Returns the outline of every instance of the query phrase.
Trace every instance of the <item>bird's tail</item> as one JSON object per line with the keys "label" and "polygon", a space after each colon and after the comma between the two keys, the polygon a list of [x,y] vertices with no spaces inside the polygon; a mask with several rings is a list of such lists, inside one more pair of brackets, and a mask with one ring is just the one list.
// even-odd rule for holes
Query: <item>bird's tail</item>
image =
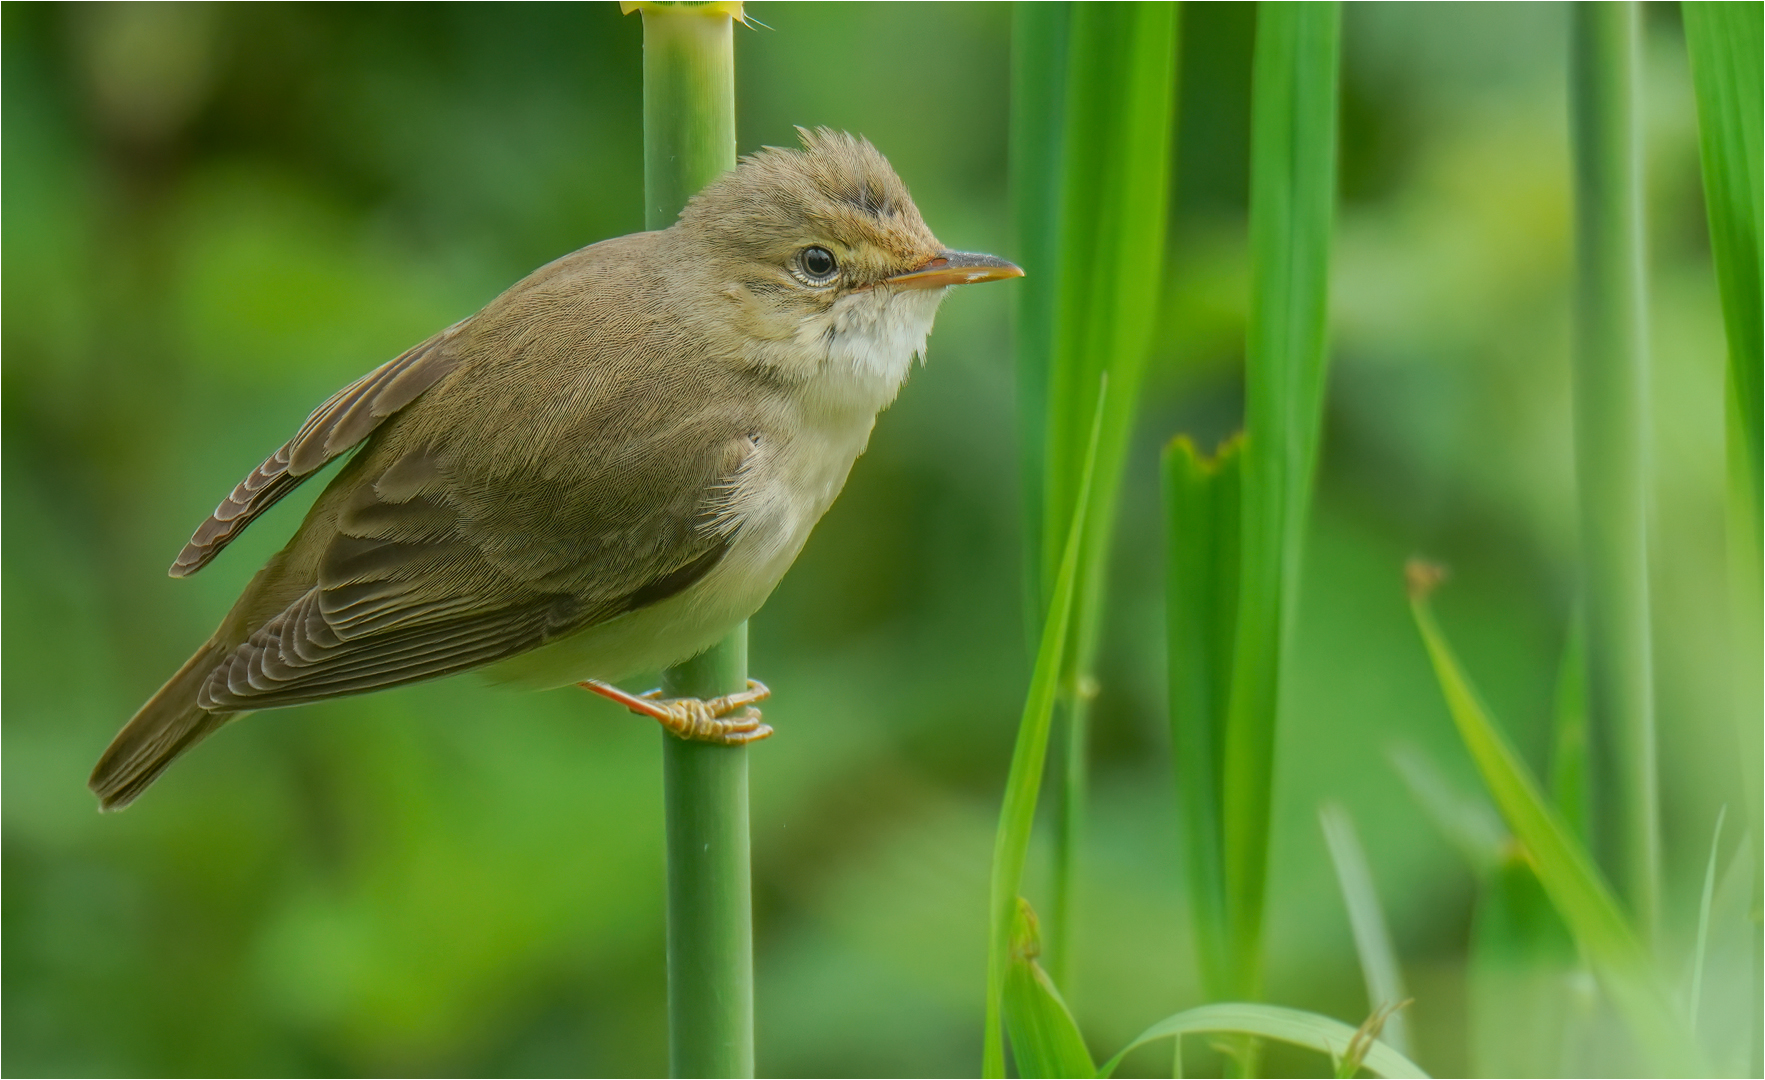
{"label": "bird's tail", "polygon": [[175,759],[239,714],[210,712],[197,705],[197,693],[208,675],[229,650],[221,641],[211,639],[143,706],[113,740],[99,760],[89,780],[89,787],[99,798],[102,811],[120,810],[132,803]]}

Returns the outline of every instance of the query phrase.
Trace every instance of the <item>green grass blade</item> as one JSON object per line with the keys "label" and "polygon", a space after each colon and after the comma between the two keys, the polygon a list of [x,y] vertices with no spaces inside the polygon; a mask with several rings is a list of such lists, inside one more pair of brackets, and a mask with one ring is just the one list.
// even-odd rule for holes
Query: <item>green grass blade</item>
{"label": "green grass blade", "polygon": [[[1727,401],[1729,556],[1736,723],[1746,791],[1748,832],[1754,845],[1765,839],[1765,744],[1765,670],[1765,609],[1762,605],[1762,476],[1761,453],[1762,355],[1765,351],[1765,261],[1762,128],[1765,6],[1755,2],[1729,3],[1689,2],[1681,5],[1699,120],[1700,151],[1713,258],[1722,303],[1729,353]],[[1764,883],[1754,882],[1754,903],[1758,903]],[[1765,1053],[1757,1032],[1752,1041]]]}
{"label": "green grass blade", "polygon": [[1040,594],[1049,595],[1061,542],[1074,511],[1088,432],[1101,376],[1108,375],[1110,391],[1092,492],[1084,522],[1075,617],[1063,679],[1067,725],[1054,860],[1054,898],[1049,913],[1050,968],[1060,980],[1068,961],[1078,840],[1083,831],[1087,766],[1087,714],[1095,683],[1091,670],[1105,590],[1105,571],[1119,488],[1160,299],[1169,190],[1176,54],[1176,5],[1160,2],[1133,4],[1077,4],[1070,22],[1062,156],[1059,274],[1046,398]]}
{"label": "green grass blade", "polygon": [[1652,938],[1658,920],[1660,849],[1647,549],[1648,374],[1639,109],[1641,76],[1639,10],[1633,2],[1571,5],[1571,108],[1574,138],[1577,275],[1575,310],[1574,421],[1587,632],[1593,808],[1595,846],[1630,906],[1644,938]]}
{"label": "green grass blade", "polygon": [[[1333,1062],[1345,1056],[1356,1043],[1357,1029],[1332,1018],[1295,1009],[1257,1003],[1216,1003],[1177,1013],[1149,1027],[1099,1069],[1098,1077],[1109,1077],[1128,1052],[1161,1038],[1180,1038],[1192,1034],[1237,1034],[1277,1040],[1328,1054]],[[1361,1061],[1362,1067],[1378,1076],[1426,1078],[1428,1073],[1383,1041],[1372,1040]]]}
{"label": "green grass blade", "polygon": [[1328,264],[1336,186],[1336,124],[1340,12],[1334,3],[1266,3],[1260,6],[1253,64],[1250,226],[1253,268],[1246,369],[1246,448],[1243,466],[1241,580],[1233,677],[1224,751],[1225,772],[1223,828],[1227,909],[1232,920],[1235,997],[1255,998],[1260,990],[1261,944],[1278,687],[1297,583],[1301,546],[1318,443],[1326,357]]}
{"label": "green grass blade", "polygon": [[1519,846],[1510,843],[1502,861],[1481,879],[1471,931],[1467,969],[1469,1055],[1474,1076],[1561,1076],[1575,1021],[1584,1019],[1592,1004],[1579,979],[1577,948]]}
{"label": "green grass blade", "polygon": [[1205,992],[1211,1000],[1230,995],[1221,803],[1224,733],[1231,676],[1238,593],[1241,439],[1229,441],[1211,460],[1200,456],[1188,438],[1179,437],[1167,446],[1162,461],[1166,512],[1166,616],[1172,745],[1179,811],[1179,830],[1191,922]]}
{"label": "green grass blade", "polygon": [[1505,821],[1529,854],[1536,875],[1630,1029],[1648,1064],[1663,1075],[1698,1074],[1700,1061],[1679,1012],[1661,986],[1649,955],[1593,862],[1540,791],[1538,785],[1476,695],[1434,619],[1426,594],[1439,572],[1419,564],[1410,567],[1412,611],[1456,727]]}
{"label": "green grass blade", "polygon": [[1708,950],[1710,922],[1716,883],[1716,871],[1720,850],[1721,834],[1726,815],[1726,805],[1719,812],[1713,832],[1701,895],[1692,967],[1687,995],[1688,1001],[1688,1021],[1695,1033],[1698,1025],[1706,958]]}
{"label": "green grass blade", "polygon": [[1408,792],[1428,819],[1442,835],[1465,859],[1470,868],[1482,878],[1495,873],[1504,861],[1511,839],[1499,816],[1482,795],[1457,790],[1440,769],[1419,750],[1401,745],[1391,751],[1390,758]]}
{"label": "green grass blade", "polygon": [[[1328,803],[1319,808],[1319,817],[1350,921],[1351,929],[1367,990],[1369,1011],[1395,1010],[1409,1000],[1386,919],[1375,888],[1367,859],[1349,813],[1338,804]],[[1393,1011],[1385,1022],[1381,1039],[1406,1056],[1411,1052],[1403,1013]]]}
{"label": "green grass blade", "polygon": [[1760,1074],[1758,1033],[1761,1011],[1758,940],[1760,915],[1755,889],[1760,867],[1756,859],[1758,845],[1752,836],[1743,835],[1717,885],[1711,904],[1698,1029],[1702,1047],[1714,1068],[1712,1075],[1755,1076]]}
{"label": "green grass blade", "polygon": [[1010,939],[1044,766],[1059,675],[1066,652],[1076,590],[1083,529],[1083,512],[1087,506],[1108,393],[1098,394],[1084,476],[1046,618],[1008,774],[995,845],[990,888],[987,990],[983,1051],[983,1076],[1003,1077],[1002,1001],[1010,956]]}
{"label": "green grass blade", "polygon": [[1753,552],[1756,559],[1760,545],[1762,356],[1765,352],[1765,274],[1762,270],[1762,181],[1762,37],[1765,33],[1765,6],[1755,2],[1686,2],[1681,7],[1699,117],[1700,151],[1712,248],[1729,347],[1729,390],[1740,447],[1741,488],[1750,500]]}
{"label": "green grass blade", "polygon": [[1028,903],[1020,898],[1012,935],[1010,964],[1006,979],[1003,1002],[1004,1017],[1019,1077],[1094,1077],[1096,1067],[1078,1027],[1052,980],[1037,962],[1041,946],[1036,917]]}

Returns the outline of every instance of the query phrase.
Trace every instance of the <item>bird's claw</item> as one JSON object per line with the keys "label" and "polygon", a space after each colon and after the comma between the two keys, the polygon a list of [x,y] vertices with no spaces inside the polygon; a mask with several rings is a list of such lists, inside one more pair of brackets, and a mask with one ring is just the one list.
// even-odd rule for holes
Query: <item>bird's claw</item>
{"label": "bird's claw", "polygon": [[773,729],[762,721],[762,714],[754,705],[770,696],[770,690],[760,681],[749,679],[744,691],[708,699],[690,698],[663,698],[661,688],[634,695],[597,680],[588,680],[578,685],[621,704],[634,713],[653,718],[674,735],[683,739],[729,745],[741,745],[771,736]]}

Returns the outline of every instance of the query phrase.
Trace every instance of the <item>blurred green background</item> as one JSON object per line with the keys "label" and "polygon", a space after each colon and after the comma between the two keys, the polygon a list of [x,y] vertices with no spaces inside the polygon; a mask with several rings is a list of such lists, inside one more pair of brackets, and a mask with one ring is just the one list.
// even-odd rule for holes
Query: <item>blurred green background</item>
{"label": "blurred green background", "polygon": [[[320,485],[287,500],[198,578],[173,582],[164,568],[208,509],[333,389],[484,303],[542,261],[641,225],[640,24],[613,5],[7,5],[3,26],[4,1061],[8,1074],[658,1074],[665,1070],[659,738],[654,726],[579,692],[509,695],[467,678],[251,718],[181,762],[135,810],[100,818],[83,778],[114,730],[202,640],[260,561],[281,544]],[[1441,616],[1494,708],[1543,771],[1551,696],[1576,571],[1568,357],[1572,253],[1563,6],[1376,4],[1346,9],[1340,221],[1333,278],[1334,346],[1320,480],[1279,747],[1270,907],[1270,998],[1358,1023],[1368,1009],[1315,811],[1333,797],[1356,817],[1410,982],[1416,1057],[1440,1075],[1466,1068],[1465,947],[1473,896],[1471,873],[1415,808],[1388,761],[1394,745],[1419,747],[1468,791],[1476,787],[1408,618],[1400,564],[1419,551],[1453,566]],[[1026,681],[1007,284],[953,296],[917,371],[791,574],[752,625],[752,668],[778,692],[767,713],[780,734],[752,754],[759,1069],[767,1075],[967,1074],[979,1064],[987,874],[999,795]],[[1185,5],[1169,297],[1123,501],[1096,724],[1095,806],[1084,851],[1071,1001],[1100,1051],[1199,997],[1178,887],[1164,692],[1156,448],[1180,429],[1211,443],[1237,425],[1246,286],[1245,213],[1251,7]],[[1648,7],[1646,67],[1655,446],[1653,577],[1671,941],[1685,934],[1718,807],[1739,802],[1724,658],[1722,339],[1697,170],[1695,117],[1675,6]],[[760,4],[737,38],[739,147],[792,143],[799,123],[861,131],[888,155],[947,244],[1013,256],[1005,181],[1010,6]],[[1169,1069],[1161,1050],[1130,1059],[1129,1071]]]}

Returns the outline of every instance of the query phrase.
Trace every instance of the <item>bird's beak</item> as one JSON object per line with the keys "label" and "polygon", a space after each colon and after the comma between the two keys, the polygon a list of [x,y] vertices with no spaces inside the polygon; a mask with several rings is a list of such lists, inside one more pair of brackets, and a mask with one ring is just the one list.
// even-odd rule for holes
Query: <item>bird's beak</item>
{"label": "bird's beak", "polygon": [[914,270],[888,277],[884,282],[903,288],[933,288],[1006,279],[1024,276],[1024,271],[1013,263],[990,255],[945,250]]}

